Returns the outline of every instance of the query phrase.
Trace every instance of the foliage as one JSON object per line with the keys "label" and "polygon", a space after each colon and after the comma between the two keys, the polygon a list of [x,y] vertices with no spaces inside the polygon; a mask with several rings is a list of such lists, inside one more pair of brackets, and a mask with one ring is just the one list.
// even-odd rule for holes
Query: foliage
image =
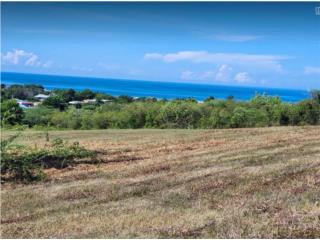
{"label": "foliage", "polygon": [[93,99],[95,97],[95,93],[93,92],[89,89],[85,89],[85,90],[78,92],[76,92],[75,96],[75,100],[81,101],[87,99]]}
{"label": "foliage", "polygon": [[16,101],[17,100],[11,99],[9,100],[4,100],[1,104],[1,124],[2,126],[7,125],[13,125],[21,123],[22,120],[24,116],[24,113],[22,109]]}
{"label": "foliage", "polygon": [[[57,138],[43,148],[39,149],[20,145],[12,144],[13,142],[20,134],[20,132],[10,137],[6,140],[1,141],[1,174],[4,175],[6,174],[10,176],[15,180],[24,181],[29,182],[27,181],[40,180],[45,176],[42,170],[44,168],[62,168],[68,166],[76,159],[80,158],[93,157],[95,156],[95,152],[86,149],[80,146],[78,142],[76,142],[69,144],[61,139]],[[47,132],[46,136],[46,141],[49,141],[49,137]]]}
{"label": "foliage", "polygon": [[25,111],[25,115],[23,121],[23,123],[29,126],[30,127],[32,127],[36,125],[48,126],[52,117],[57,111],[51,108],[49,108],[44,106],[40,106],[36,108],[26,109]]}
{"label": "foliage", "polygon": [[320,90],[314,90],[316,89],[310,91],[311,95],[311,98],[316,102],[320,104]]}
{"label": "foliage", "polygon": [[[102,93],[95,93],[88,89],[82,91],[55,89],[50,97],[44,100],[41,105],[33,109],[26,109],[25,112],[12,100],[1,99],[2,103],[1,117],[2,125],[12,125],[25,124],[31,127],[41,128],[76,129],[134,128],[225,128],[258,127],[288,125],[315,125],[320,123],[320,90],[314,90],[310,91],[311,98],[297,103],[285,103],[278,97],[256,94],[250,101],[237,101],[231,96],[224,100],[214,98],[210,96],[200,103],[193,98],[178,99],[170,100],[147,97],[134,98],[126,95],[115,97]],[[80,106],[72,106],[68,104],[69,101],[89,99],[96,98],[95,102],[78,104]],[[1,91],[8,95],[6,91],[10,89],[2,84]]]}
{"label": "foliage", "polygon": [[15,84],[8,87],[4,86],[1,86],[2,94],[2,98],[4,99],[15,98],[23,100],[30,99],[32,99],[35,95],[40,94],[45,92],[44,87],[40,85],[33,84],[21,85]]}
{"label": "foliage", "polygon": [[165,128],[192,128],[196,127],[196,125],[201,116],[196,103],[191,102],[191,103],[184,102],[185,101],[180,101],[175,101],[166,103],[160,110],[159,116],[160,126],[160,127]]}
{"label": "foliage", "polygon": [[67,108],[67,104],[65,100],[62,96],[58,95],[54,95],[47,98],[43,101],[43,105],[49,107],[55,108],[60,110],[61,111],[65,110]]}

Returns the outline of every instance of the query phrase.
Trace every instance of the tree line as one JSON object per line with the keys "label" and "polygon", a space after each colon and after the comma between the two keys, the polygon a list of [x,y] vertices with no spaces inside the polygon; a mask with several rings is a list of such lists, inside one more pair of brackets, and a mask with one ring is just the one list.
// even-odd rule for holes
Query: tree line
{"label": "tree line", "polygon": [[[164,99],[160,100],[153,98],[133,98],[129,96],[123,96],[115,97],[107,94],[94,92],[88,89],[81,91],[56,89],[52,91],[52,95],[35,108],[22,110],[13,98],[26,99],[32,100],[32,94],[45,92],[44,87],[37,85],[14,85],[7,87],[1,84],[1,125],[7,127],[18,125],[25,125],[31,128],[81,129],[133,128],[187,128],[191,129],[200,128],[206,129],[217,128],[265,127],[270,126],[305,125],[316,125],[320,123],[320,90],[314,90],[310,92],[310,98],[296,103],[290,103],[284,102],[278,97],[258,94],[248,101],[236,101],[231,96],[224,100],[209,97],[202,103],[198,103],[194,98],[168,100]],[[72,106],[68,104],[70,100],[96,99],[95,103],[82,104]],[[105,103],[104,99],[112,100]]]}

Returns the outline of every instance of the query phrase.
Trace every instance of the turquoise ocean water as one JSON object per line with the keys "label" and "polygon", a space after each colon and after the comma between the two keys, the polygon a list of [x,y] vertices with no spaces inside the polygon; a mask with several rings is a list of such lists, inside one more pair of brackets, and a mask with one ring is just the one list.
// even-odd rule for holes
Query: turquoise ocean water
{"label": "turquoise ocean water", "polygon": [[283,101],[292,102],[296,102],[309,97],[308,91],[302,90],[278,89],[228,86],[201,84],[163,82],[149,81],[129,80],[109,79],[85,77],[55,76],[51,75],[27,74],[7,72],[1,72],[1,83],[10,85],[13,84],[38,84],[42,85],[47,89],[61,88],[62,89],[72,88],[76,90],[82,90],[87,88],[96,91],[110,94],[115,96],[124,95],[129,95],[135,97],[145,97],[150,96],[158,98],[165,98],[167,99],[192,97],[200,101],[201,101],[210,96],[220,99],[224,99],[230,95],[234,96],[235,99],[240,100],[247,100],[251,98],[257,93],[266,94],[274,96],[279,96]]}

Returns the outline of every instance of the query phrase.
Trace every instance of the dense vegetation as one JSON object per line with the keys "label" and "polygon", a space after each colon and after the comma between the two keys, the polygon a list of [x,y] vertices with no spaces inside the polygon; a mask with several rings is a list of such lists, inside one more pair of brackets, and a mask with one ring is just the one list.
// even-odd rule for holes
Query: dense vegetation
{"label": "dense vegetation", "polygon": [[[225,100],[219,100],[209,97],[202,103],[198,103],[195,99],[158,100],[154,98],[134,98],[127,96],[115,97],[101,93],[95,93],[90,90],[76,91],[72,89],[64,90],[54,90],[52,95],[35,108],[22,110],[16,102],[10,98],[18,95],[31,97],[33,96],[26,94],[32,90],[35,94],[35,89],[43,89],[43,87],[35,85],[28,85],[23,86],[15,85],[9,87],[1,86],[1,126],[26,125],[30,127],[37,128],[80,129],[134,128],[230,128],[276,126],[285,125],[315,125],[320,123],[320,90],[311,91],[311,97],[298,103],[291,103],[283,102],[277,97],[262,95],[257,95],[249,101],[236,101],[231,97]],[[80,101],[85,99],[97,99],[95,103],[71,105],[67,102],[76,100]],[[110,100],[105,103],[101,100]],[[20,89],[25,89],[25,92]]]}

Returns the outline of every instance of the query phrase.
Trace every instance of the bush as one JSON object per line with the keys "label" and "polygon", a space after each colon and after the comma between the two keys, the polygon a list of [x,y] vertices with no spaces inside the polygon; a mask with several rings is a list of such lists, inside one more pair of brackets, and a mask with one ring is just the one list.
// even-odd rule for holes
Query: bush
{"label": "bush", "polygon": [[56,112],[56,111],[50,108],[48,108],[44,106],[39,106],[39,107],[28,109],[25,111],[25,115],[23,121],[23,123],[29,125],[27,126],[32,127],[36,125],[44,126],[48,126],[52,117]]}
{"label": "bush", "polygon": [[45,99],[42,104],[45,106],[55,108],[60,110],[61,111],[65,110],[67,107],[68,106],[66,101],[63,97],[59,95],[54,95],[56,96],[51,96]]}
{"label": "bush", "polygon": [[79,142],[74,142],[72,145],[58,138],[54,140],[51,144],[47,145],[42,149],[32,148],[25,146],[11,144],[20,134],[16,134],[1,142],[1,151],[2,155],[1,164],[1,174],[6,175],[10,175],[12,179],[26,182],[30,181],[43,179],[45,175],[42,170],[44,168],[51,168],[49,167],[62,168],[68,166],[77,158],[93,157],[96,155],[95,152],[87,150],[84,148],[79,146]]}
{"label": "bush", "polygon": [[17,100],[11,99],[10,100],[6,100],[1,103],[1,124],[2,126],[6,125],[10,125],[21,124],[24,116],[24,114],[23,110],[16,101]]}
{"label": "bush", "polygon": [[83,113],[82,111],[81,120],[81,129],[86,130],[93,129],[94,125],[93,126],[92,116],[93,112],[91,111],[84,111]]}
{"label": "bush", "polygon": [[[5,140],[1,140],[1,174],[5,174],[9,173],[9,174],[13,175],[14,179],[28,181],[39,179],[42,177],[40,170],[40,166],[37,164],[32,164],[32,158],[30,158],[30,154],[26,156],[25,154],[26,148],[22,146],[18,145],[12,145],[13,141],[21,134],[19,132]],[[22,154],[25,157],[21,157]]]}
{"label": "bush", "polygon": [[66,112],[58,112],[54,114],[53,115],[49,123],[57,128],[67,129],[69,127],[69,123],[70,119],[68,119],[68,116]]}
{"label": "bush", "polygon": [[306,123],[309,124],[314,125],[319,123],[320,121],[320,105],[318,102],[311,100],[305,100],[303,101],[302,101],[298,104],[300,111],[301,120]]}
{"label": "bush", "polygon": [[239,107],[235,108],[232,114],[231,121],[231,126],[236,128],[247,127],[260,127],[267,126],[268,124],[268,117],[266,112],[262,110],[256,109],[250,109],[242,107]]}
{"label": "bush", "polygon": [[311,97],[315,102],[320,104],[320,90],[312,90],[310,91]]}
{"label": "bush", "polygon": [[106,113],[95,112],[92,116],[93,126],[94,128],[99,129],[106,129],[110,127],[111,123],[111,121],[109,117]]}
{"label": "bush", "polygon": [[160,126],[164,128],[194,128],[201,117],[200,112],[198,108],[196,103],[188,103],[178,100],[180,101],[175,101],[166,103],[160,110],[159,116]]}
{"label": "bush", "polygon": [[89,89],[86,89],[80,92],[76,92],[75,95],[75,100],[81,101],[87,99],[91,99],[95,98],[95,96],[96,94]]}

